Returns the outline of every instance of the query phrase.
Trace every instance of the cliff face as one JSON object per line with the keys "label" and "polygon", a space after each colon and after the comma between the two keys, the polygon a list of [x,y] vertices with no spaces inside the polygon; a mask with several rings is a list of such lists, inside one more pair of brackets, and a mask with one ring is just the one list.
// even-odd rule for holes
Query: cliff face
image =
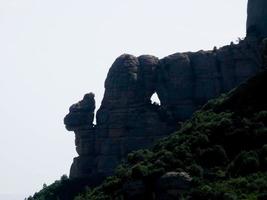
{"label": "cliff face", "polygon": [[[157,140],[169,134],[178,128],[178,122],[189,118],[193,112],[209,100],[224,92],[228,91],[258,72],[260,68],[259,46],[257,40],[243,40],[237,45],[226,46],[217,50],[182,53],[174,54],[162,59],[151,56],[145,56],[135,57],[131,55],[123,55],[118,58],[111,67],[105,82],[105,94],[100,109],[96,112],[97,124],[93,126],[93,120],[95,105],[93,94],[87,94],[82,101],[70,107],[70,112],[65,118],[65,122],[67,129],[75,132],[76,139],[75,143],[79,157],[75,158],[69,175],[73,178],[82,177],[102,177],[112,174],[115,167],[130,151],[150,146]],[[161,106],[152,104],[150,98],[155,93],[157,93],[161,102]]]}
{"label": "cliff face", "polygon": [[[251,34],[237,45],[234,44],[210,51],[205,51],[181,53],[177,53],[161,59],[148,55],[137,57],[130,55],[123,55],[116,59],[110,69],[105,82],[105,93],[100,107],[96,115],[97,123],[93,126],[93,121],[95,105],[94,97],[92,93],[85,95],[84,99],[70,108],[69,113],[64,120],[67,129],[75,132],[75,144],[79,156],[74,159],[70,173],[71,178],[89,177],[93,180],[98,180],[113,173],[115,166],[131,151],[151,146],[157,140],[171,133],[179,127],[178,122],[188,119],[192,113],[210,99],[230,90],[260,71],[262,66],[262,59],[260,55],[261,47],[260,37]],[[254,5],[249,1],[248,12],[249,10],[248,28],[255,22],[254,11]],[[151,104],[150,98],[156,92],[162,105]],[[259,29],[264,34],[264,29]]]}
{"label": "cliff face", "polygon": [[267,1],[265,0],[248,0],[248,7],[247,11],[248,15],[247,22],[247,34],[250,35],[256,35],[260,37],[267,37]]}

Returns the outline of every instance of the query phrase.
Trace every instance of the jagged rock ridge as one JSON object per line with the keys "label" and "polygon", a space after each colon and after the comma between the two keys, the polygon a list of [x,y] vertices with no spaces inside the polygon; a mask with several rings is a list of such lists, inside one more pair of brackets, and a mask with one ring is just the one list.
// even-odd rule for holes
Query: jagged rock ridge
{"label": "jagged rock ridge", "polygon": [[[79,156],[75,158],[71,168],[70,177],[74,178],[87,177],[99,179],[108,175],[112,174],[115,167],[130,151],[142,148],[148,147],[157,140],[169,134],[178,128],[178,122],[188,119],[192,114],[196,110],[210,99],[230,90],[262,69],[262,59],[260,55],[261,41],[259,36],[254,34],[248,34],[247,38],[236,45],[234,44],[210,51],[205,51],[181,53],[177,53],[161,59],[148,55],[137,57],[125,54],[116,59],[110,69],[105,82],[105,94],[96,116],[97,122],[94,127],[93,120],[95,105],[93,94],[85,95],[84,99],[70,108],[70,113],[66,116],[64,121],[68,130],[74,131],[76,138],[75,142],[77,151]],[[157,105],[151,104],[150,97],[157,92],[161,105]],[[253,15],[249,24],[253,24]]]}

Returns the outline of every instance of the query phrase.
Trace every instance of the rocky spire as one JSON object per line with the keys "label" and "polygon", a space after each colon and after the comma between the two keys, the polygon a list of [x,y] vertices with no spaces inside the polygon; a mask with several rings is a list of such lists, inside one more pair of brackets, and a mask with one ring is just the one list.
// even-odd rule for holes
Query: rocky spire
{"label": "rocky spire", "polygon": [[256,36],[262,38],[267,37],[267,0],[248,0],[247,15],[247,36]]}

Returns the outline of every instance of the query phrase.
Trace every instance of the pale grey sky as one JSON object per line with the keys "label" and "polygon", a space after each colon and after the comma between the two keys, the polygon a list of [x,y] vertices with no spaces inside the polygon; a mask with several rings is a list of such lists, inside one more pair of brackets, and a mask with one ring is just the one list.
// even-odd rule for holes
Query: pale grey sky
{"label": "pale grey sky", "polygon": [[[68,110],[69,106],[82,98],[84,94],[91,91],[95,93],[98,107],[102,98],[105,78],[108,70],[115,58],[124,53],[128,53],[136,55],[147,54],[152,54],[160,58],[176,52],[209,49],[227,44],[245,35],[246,10],[247,0],[121,0],[0,0],[0,89],[1,93],[0,106],[0,123],[1,127],[0,148],[0,194],[11,194],[25,197],[41,189],[43,183],[49,184],[64,174],[68,174],[72,159],[76,154],[74,144],[74,134],[65,130],[63,123],[63,119]],[[18,200],[23,198],[15,198],[11,199]]]}

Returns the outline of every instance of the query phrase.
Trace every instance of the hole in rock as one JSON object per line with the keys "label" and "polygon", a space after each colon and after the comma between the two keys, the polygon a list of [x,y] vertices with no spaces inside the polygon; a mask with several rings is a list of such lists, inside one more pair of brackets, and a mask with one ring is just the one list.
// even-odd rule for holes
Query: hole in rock
{"label": "hole in rock", "polygon": [[157,105],[161,105],[161,103],[157,94],[158,93],[154,93],[151,97],[151,103]]}

